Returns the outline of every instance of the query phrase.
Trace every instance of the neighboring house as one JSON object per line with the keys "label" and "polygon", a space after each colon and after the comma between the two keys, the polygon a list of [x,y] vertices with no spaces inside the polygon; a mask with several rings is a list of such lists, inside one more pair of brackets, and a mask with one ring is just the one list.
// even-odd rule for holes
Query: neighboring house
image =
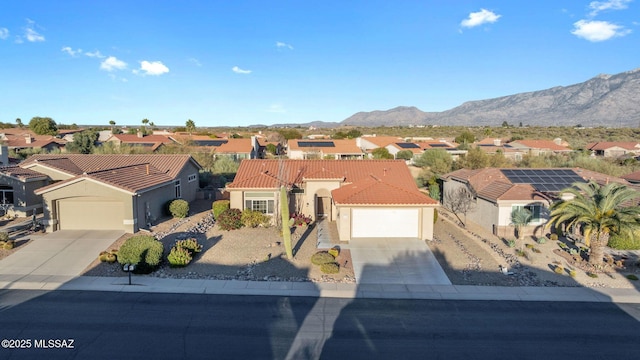
{"label": "neighboring house", "polygon": [[288,141],[287,155],[291,159],[332,159],[336,160],[353,159],[363,159],[365,154],[357,145],[355,139],[330,139],[326,140],[292,139]]}
{"label": "neighboring house", "polygon": [[459,189],[464,188],[471,197],[470,208],[466,215],[458,214],[463,220],[467,219],[477,224],[499,236],[508,237],[513,236],[513,228],[511,224],[511,212],[520,206],[532,212],[533,219],[529,226],[523,229],[526,233],[540,236],[549,216],[548,206],[559,197],[561,191],[576,182],[596,181],[600,184],[615,182],[630,185],[627,181],[591,171],[582,169],[506,169],[487,168],[474,170],[462,169],[443,175],[443,206],[449,208],[456,199]]}
{"label": "neighboring house", "polygon": [[627,155],[636,156],[640,155],[640,142],[595,142],[587,145],[586,149],[591,151],[595,156],[610,157],[618,157]]}
{"label": "neighboring house", "polygon": [[405,142],[402,138],[398,137],[388,136],[377,136],[363,136],[356,139],[357,145],[364,151],[368,153],[377,148],[384,147],[390,144],[400,142]]}
{"label": "neighboring house", "polygon": [[516,148],[505,145],[507,140],[499,138],[486,138],[473,144],[484,152],[489,155],[495,155],[499,153],[503,154],[506,158],[518,162],[522,160],[524,154],[528,154],[528,149],[522,148]]}
{"label": "neighboring house", "polygon": [[442,149],[446,151],[450,154],[453,160],[457,160],[461,155],[465,155],[467,152],[467,150],[459,150],[458,148],[459,144],[449,141],[442,139],[438,140],[432,140],[422,141],[417,143],[424,151],[432,149]]}
{"label": "neighboring house", "polygon": [[409,162],[410,164],[424,152],[423,148],[418,144],[410,142],[395,142],[384,146],[394,158],[397,158],[397,154],[401,151],[410,151],[413,157]]}
{"label": "neighboring house", "polygon": [[554,154],[569,153],[573,151],[573,150],[569,148],[567,143],[562,141],[559,137],[553,140],[516,140],[505,144],[505,148],[509,148],[521,151],[525,154],[533,156],[538,156],[548,154]]}
{"label": "neighboring house", "polygon": [[173,144],[174,142],[171,138],[161,135],[143,135],[140,131],[136,134],[115,134],[110,136],[105,142],[111,142],[118,146],[122,145],[137,146],[147,148],[150,152],[154,152],[158,150],[161,146],[166,145]]}
{"label": "neighboring house", "polygon": [[259,147],[258,156],[258,158],[264,158],[266,157],[268,152],[267,149],[268,145],[271,144],[275,147],[275,154],[273,155],[280,155],[284,153],[283,147],[281,143],[277,141],[269,141],[265,138],[261,137],[258,137],[257,139]]}
{"label": "neighboring house", "polygon": [[316,220],[324,218],[336,222],[340,240],[347,241],[353,238],[406,237],[425,239],[433,239],[434,209],[439,203],[418,190],[406,164],[400,160],[288,160],[246,160],[241,163],[234,181],[225,188],[230,193],[231,208],[257,210],[274,217],[278,216],[280,187],[285,185],[289,193],[290,212],[306,214]]}
{"label": "neighboring house", "polygon": [[2,129],[0,133],[0,141],[11,150],[18,151],[28,149],[41,149],[50,152],[56,150],[60,150],[64,148],[66,141],[50,135],[38,135],[27,129],[21,129],[13,128],[11,129]]}
{"label": "neighboring house", "polygon": [[62,229],[117,229],[133,233],[152,224],[164,214],[166,202],[180,197],[187,201],[194,201],[199,184],[198,177],[200,166],[190,155],[96,155],[67,154],[63,155],[34,155],[17,166],[0,168],[0,181],[3,197],[7,202],[12,198],[15,211],[23,215],[28,215],[34,211],[44,212],[44,221],[47,231],[56,231]]}
{"label": "neighboring house", "polygon": [[193,135],[183,134],[170,137],[175,141],[182,144],[194,146],[197,151],[210,153],[214,156],[226,156],[238,162],[245,159],[254,159],[258,157],[260,148],[257,138],[254,135],[249,138],[214,138],[203,135]]}

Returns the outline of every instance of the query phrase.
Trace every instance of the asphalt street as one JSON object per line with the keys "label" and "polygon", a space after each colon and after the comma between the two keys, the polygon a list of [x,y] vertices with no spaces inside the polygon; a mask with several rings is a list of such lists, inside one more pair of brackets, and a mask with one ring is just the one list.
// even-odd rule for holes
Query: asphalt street
{"label": "asphalt street", "polygon": [[0,359],[44,358],[53,359],[315,359],[609,359],[636,357],[640,342],[639,322],[613,303],[569,302],[339,299],[331,298],[214,295],[69,291],[2,290],[0,294],[0,336],[2,343]]}

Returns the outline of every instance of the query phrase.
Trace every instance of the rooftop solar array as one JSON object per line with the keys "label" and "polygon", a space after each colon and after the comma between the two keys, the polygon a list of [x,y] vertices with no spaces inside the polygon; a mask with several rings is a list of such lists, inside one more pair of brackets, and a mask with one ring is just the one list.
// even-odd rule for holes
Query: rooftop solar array
{"label": "rooftop solar array", "polygon": [[569,187],[576,182],[586,182],[583,178],[578,175],[571,169],[501,169],[502,173],[514,184],[531,184],[537,191],[546,192],[558,192]]}
{"label": "rooftop solar array", "polygon": [[335,147],[335,145],[333,141],[299,141],[298,144],[299,147]]}
{"label": "rooftop solar array", "polygon": [[395,144],[401,148],[406,149],[420,148],[417,144],[413,143],[397,143]]}
{"label": "rooftop solar array", "polygon": [[223,144],[225,144],[229,141],[227,140],[196,140],[198,141],[194,141],[200,146],[213,146],[215,147],[220,146]]}
{"label": "rooftop solar array", "polygon": [[447,147],[451,147],[447,144],[441,143],[430,143],[429,146],[433,148]]}

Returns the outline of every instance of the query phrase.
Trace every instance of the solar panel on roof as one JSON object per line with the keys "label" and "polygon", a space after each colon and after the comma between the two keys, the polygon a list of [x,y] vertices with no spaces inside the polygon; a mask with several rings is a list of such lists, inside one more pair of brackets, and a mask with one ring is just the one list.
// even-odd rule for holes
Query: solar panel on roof
{"label": "solar panel on roof", "polygon": [[434,148],[445,147],[449,147],[449,145],[440,143],[432,143],[434,144],[429,144],[430,147],[436,147]]}
{"label": "solar panel on roof", "polygon": [[197,145],[202,146],[212,146],[216,147],[228,143],[228,140],[196,140]]}
{"label": "solar panel on roof", "polygon": [[569,187],[576,182],[586,182],[571,169],[503,169],[502,172],[513,184],[530,184],[537,190],[543,192],[557,192]]}
{"label": "solar panel on roof", "polygon": [[420,148],[417,144],[413,143],[397,143],[395,144],[401,148],[405,149]]}
{"label": "solar panel on roof", "polygon": [[335,145],[333,141],[299,141],[298,144],[299,147],[335,147]]}

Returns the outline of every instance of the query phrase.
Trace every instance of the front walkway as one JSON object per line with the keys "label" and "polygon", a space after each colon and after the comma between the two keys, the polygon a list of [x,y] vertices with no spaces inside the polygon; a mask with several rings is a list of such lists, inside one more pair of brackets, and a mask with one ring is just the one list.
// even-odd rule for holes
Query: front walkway
{"label": "front walkway", "polygon": [[116,230],[61,230],[41,236],[34,237],[32,241],[24,247],[0,261],[0,274],[11,274],[18,277],[29,275],[42,276],[75,276],[80,275],[82,271],[96,259],[100,252],[104,250],[124,234],[124,231]]}

